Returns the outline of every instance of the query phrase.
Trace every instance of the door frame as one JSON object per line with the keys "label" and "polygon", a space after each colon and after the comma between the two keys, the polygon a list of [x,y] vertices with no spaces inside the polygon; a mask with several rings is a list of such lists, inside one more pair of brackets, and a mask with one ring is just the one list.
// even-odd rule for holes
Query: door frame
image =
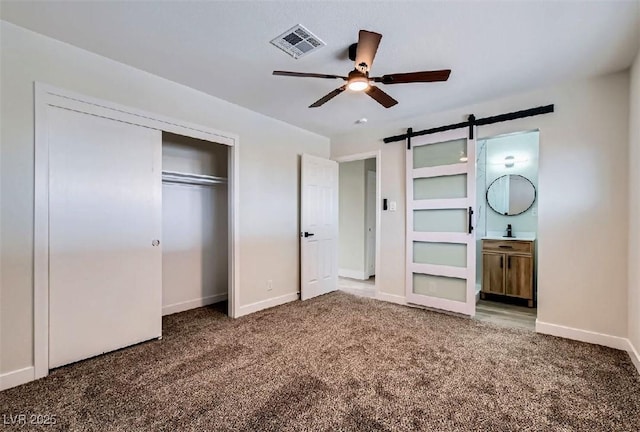
{"label": "door frame", "polygon": [[[370,237],[368,233],[368,223],[371,217],[368,199],[369,181],[371,177],[370,174],[374,174],[373,178],[375,181],[375,195],[376,197],[374,203],[373,220],[376,221],[377,203],[378,202],[377,195],[377,171],[365,170],[366,174],[365,187],[366,194],[365,219],[365,248],[366,252],[365,259],[365,270],[369,277],[374,276],[376,270],[375,266],[376,256],[374,247],[374,252],[373,263],[371,262],[370,257],[371,244]],[[369,269],[372,263],[374,267],[374,272],[372,276]],[[373,241],[375,246],[375,242],[376,236],[374,236]],[[376,224],[375,228],[377,233],[378,228]]]}
{"label": "door frame", "polygon": [[[540,165],[541,161],[540,154],[542,150],[543,132],[539,127],[526,128],[514,126],[508,122],[502,124],[502,127],[495,127],[499,124],[494,124],[485,131],[488,135],[479,136],[476,132],[476,142],[478,142],[530,133],[538,132],[538,164],[537,168],[538,180],[536,188],[536,195],[534,203],[538,210],[536,218],[538,227],[535,235],[534,266],[533,272],[534,276],[534,282],[536,317],[535,333],[542,333],[538,327],[538,319],[541,310],[546,310],[544,301],[540,302],[539,281],[539,260],[538,249],[540,238],[540,232],[539,225],[541,220],[539,211],[541,200],[544,201],[544,193],[540,196]],[[482,195],[485,196],[485,210],[487,205],[486,201],[486,195],[485,184]],[[481,254],[481,246],[476,250]],[[476,240],[478,234],[476,229]],[[482,283],[482,274],[480,280]],[[543,289],[543,297],[545,297]]]}
{"label": "door frame", "polygon": [[[339,163],[376,158],[376,205],[375,218],[376,222],[375,249],[375,265],[376,273],[379,273],[381,266],[380,260],[381,258],[380,248],[381,242],[381,231],[380,227],[382,206],[381,207],[382,195],[381,190],[382,184],[381,180],[382,154],[381,150],[365,152],[337,157],[331,159]],[[378,298],[380,291],[380,279],[378,274],[376,274],[374,285],[376,299]]]}
{"label": "door frame", "polygon": [[47,132],[48,128],[47,110],[49,106],[61,108],[106,118],[156,130],[164,131],[229,146],[228,171],[228,230],[229,246],[228,289],[229,315],[234,318],[238,316],[240,279],[239,256],[239,209],[239,138],[236,134],[220,131],[204,126],[87,96],[39,82],[34,82],[35,127],[34,254],[34,290],[33,309],[34,343],[34,380],[47,376],[49,372],[49,149]]}

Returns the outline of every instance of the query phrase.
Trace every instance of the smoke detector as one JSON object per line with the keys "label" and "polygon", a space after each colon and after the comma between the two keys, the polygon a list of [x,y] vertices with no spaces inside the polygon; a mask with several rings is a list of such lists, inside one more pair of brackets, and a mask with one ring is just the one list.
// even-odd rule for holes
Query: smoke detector
{"label": "smoke detector", "polygon": [[323,47],[327,44],[320,39],[303,26],[299,24],[293,27],[272,40],[271,43],[296,59],[300,58]]}

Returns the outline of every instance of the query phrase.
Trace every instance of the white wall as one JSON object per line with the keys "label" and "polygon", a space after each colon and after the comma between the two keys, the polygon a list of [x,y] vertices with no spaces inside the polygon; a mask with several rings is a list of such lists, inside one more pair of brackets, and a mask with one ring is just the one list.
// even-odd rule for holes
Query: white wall
{"label": "white wall", "polygon": [[[631,70],[630,99],[630,113],[629,144],[630,148],[629,161],[629,258],[628,264],[629,274],[628,311],[629,315],[628,330],[629,338],[637,353],[640,353],[640,224],[640,101],[640,53],[639,53]],[[640,371],[640,358],[637,366]]]}
{"label": "white wall", "polygon": [[381,265],[377,277],[381,292],[404,298],[405,190],[404,160],[405,142],[383,144],[382,138],[403,133],[409,125],[415,130],[463,121],[472,112],[479,118],[554,103],[555,113],[481,127],[478,136],[485,137],[527,130],[540,129],[538,227],[538,284],[539,300],[538,319],[544,322],[617,336],[627,335],[627,219],[627,175],[629,95],[629,73],[624,72],[601,77],[572,82],[433,115],[417,117],[389,127],[376,128],[372,125],[353,133],[332,137],[332,158],[382,148],[382,197],[398,202],[398,212],[383,211],[381,221]]}
{"label": "white wall", "polygon": [[[0,372],[12,371],[33,365],[33,268],[34,138],[33,81],[39,81],[94,97],[237,134],[240,138],[240,195],[239,246],[241,275],[239,288],[240,307],[274,297],[293,295],[299,290],[299,242],[298,235],[299,155],[304,152],[326,157],[329,153],[329,139],[286,124],[189,88],[4,22],[2,22],[0,32],[2,42],[0,87],[2,92],[1,105],[0,179],[1,189],[0,235],[1,241]],[[266,292],[267,279],[273,280],[273,291]]]}
{"label": "white wall", "polygon": [[339,163],[339,273],[343,276],[358,278],[364,278],[365,268],[365,193],[366,189],[365,172],[365,160],[360,160]]}

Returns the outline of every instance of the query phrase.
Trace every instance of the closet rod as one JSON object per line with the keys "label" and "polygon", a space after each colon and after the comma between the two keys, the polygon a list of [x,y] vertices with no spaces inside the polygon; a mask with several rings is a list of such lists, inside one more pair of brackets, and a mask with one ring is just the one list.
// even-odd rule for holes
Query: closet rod
{"label": "closet rod", "polygon": [[162,171],[162,179],[163,183],[175,183],[179,184],[202,185],[206,185],[227,184],[227,178],[214,176],[186,173],[171,171]]}

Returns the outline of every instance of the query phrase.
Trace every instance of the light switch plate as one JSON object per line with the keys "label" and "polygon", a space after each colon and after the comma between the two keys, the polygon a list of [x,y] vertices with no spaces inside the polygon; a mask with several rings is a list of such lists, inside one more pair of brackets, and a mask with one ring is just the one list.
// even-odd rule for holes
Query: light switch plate
{"label": "light switch plate", "polygon": [[397,209],[397,205],[396,201],[390,201],[389,206],[389,210],[392,211],[396,211]]}

